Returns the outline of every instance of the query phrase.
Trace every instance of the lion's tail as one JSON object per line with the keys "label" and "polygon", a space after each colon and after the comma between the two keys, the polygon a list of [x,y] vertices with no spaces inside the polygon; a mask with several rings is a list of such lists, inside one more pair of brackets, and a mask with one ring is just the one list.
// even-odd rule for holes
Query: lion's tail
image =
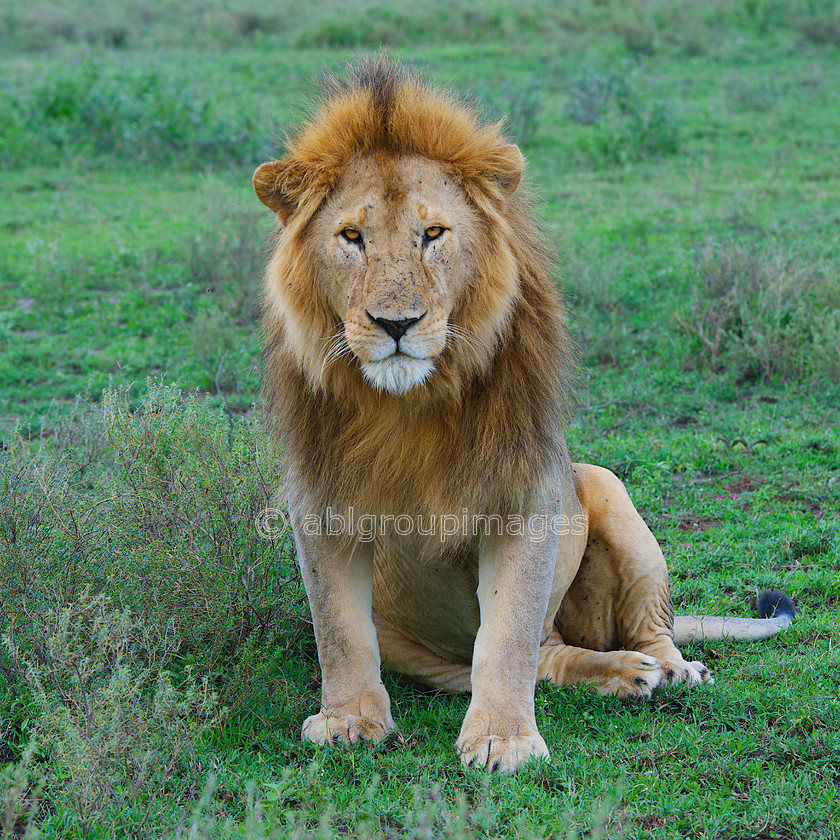
{"label": "lion's tail", "polygon": [[793,602],[785,593],[775,590],[766,590],[758,596],[757,608],[760,618],[752,619],[733,617],[703,616],[676,616],[674,624],[674,643],[679,644],[694,640],[712,640],[726,638],[738,640],[760,640],[768,638],[790,626],[796,611]]}

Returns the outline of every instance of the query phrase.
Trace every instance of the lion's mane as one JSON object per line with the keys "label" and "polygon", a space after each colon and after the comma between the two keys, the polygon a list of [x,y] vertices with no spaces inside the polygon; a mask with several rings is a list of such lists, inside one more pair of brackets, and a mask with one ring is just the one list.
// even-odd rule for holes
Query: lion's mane
{"label": "lion's mane", "polygon": [[[555,479],[564,449],[562,426],[570,401],[574,353],[567,329],[565,311],[551,277],[551,258],[534,220],[527,192],[520,187],[508,197],[504,182],[507,160],[500,125],[483,125],[474,109],[447,92],[431,89],[412,72],[382,57],[348,69],[346,77],[326,79],[318,106],[287,144],[282,166],[272,183],[256,184],[258,191],[271,192],[282,205],[278,214],[284,222],[274,236],[264,291],[265,385],[269,415],[285,445],[294,479],[288,492],[304,499],[312,511],[353,506],[357,512],[458,513],[465,509],[487,513],[516,511],[539,483]],[[319,289],[310,223],[350,162],[365,154],[383,161],[405,155],[419,155],[438,163],[462,188],[483,221],[480,241],[473,243],[475,262],[482,267],[450,318],[479,338],[480,354],[446,348],[428,383],[400,397],[372,390],[352,358],[324,367],[325,346],[342,326]]]}

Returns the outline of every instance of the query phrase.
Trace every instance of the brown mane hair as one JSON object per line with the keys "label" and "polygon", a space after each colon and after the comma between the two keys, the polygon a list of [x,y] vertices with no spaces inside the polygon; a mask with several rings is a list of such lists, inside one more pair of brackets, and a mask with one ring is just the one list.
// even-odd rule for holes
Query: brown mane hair
{"label": "brown mane hair", "polygon": [[[475,110],[448,93],[433,89],[403,67],[381,56],[349,69],[345,80],[332,76],[323,84],[321,100],[311,117],[286,144],[286,157],[254,182],[260,198],[277,212],[282,225],[275,235],[264,291],[265,385],[269,415],[277,433],[286,443],[290,493],[314,513],[353,506],[357,513],[407,513],[514,512],[523,508],[531,491],[556,478],[565,449],[561,430],[570,402],[574,351],[565,326],[565,311],[551,279],[551,258],[539,234],[525,189],[519,188],[510,196],[511,148],[500,136],[500,125],[482,125]],[[401,396],[378,392],[365,382],[352,356],[323,369],[326,343],[343,327],[319,290],[309,224],[349,163],[363,154],[385,159],[415,154],[436,162],[463,188],[486,228],[475,248],[479,272],[465,297],[452,312],[451,320],[480,336],[488,353],[479,363],[447,347],[428,383]],[[516,290],[502,297],[499,273],[514,271],[504,288]],[[510,310],[501,322],[497,315],[504,306]]]}

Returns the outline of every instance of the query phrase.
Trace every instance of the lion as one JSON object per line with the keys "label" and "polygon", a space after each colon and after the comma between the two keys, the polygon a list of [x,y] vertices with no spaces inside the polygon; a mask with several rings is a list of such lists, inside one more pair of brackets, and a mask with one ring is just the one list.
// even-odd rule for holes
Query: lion
{"label": "lion", "polygon": [[[561,685],[592,684],[598,693],[645,699],[662,683],[704,684],[713,681],[704,663],[685,660],[677,648],[667,569],[661,550],[616,476],[602,467],[572,462],[562,434],[573,399],[575,358],[564,306],[552,279],[552,258],[541,237],[522,178],[525,159],[497,125],[483,123],[473,108],[382,56],[348,69],[348,77],[328,77],[316,111],[287,143],[286,157],[261,164],[252,179],[257,195],[279,220],[265,276],[263,318],[267,411],[286,452],[286,494],[302,576],[311,608],[322,678],[321,708],[303,723],[302,736],[316,743],[379,741],[395,729],[381,666],[443,691],[472,693],[455,749],[465,765],[509,772],[549,752],[535,722],[534,688],[541,679]],[[787,606],[766,620],[678,619],[676,640],[728,632],[753,639],[778,631],[791,620]]]}

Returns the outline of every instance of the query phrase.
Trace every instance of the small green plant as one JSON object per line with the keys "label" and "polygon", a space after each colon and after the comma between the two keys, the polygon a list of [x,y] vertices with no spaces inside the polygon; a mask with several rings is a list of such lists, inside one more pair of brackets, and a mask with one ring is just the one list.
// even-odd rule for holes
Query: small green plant
{"label": "small green plant", "polygon": [[605,115],[615,100],[626,101],[629,95],[626,75],[615,72],[611,73],[603,73],[589,67],[584,70],[583,74],[575,79],[569,87],[569,98],[565,108],[566,115],[572,122],[586,126],[595,124]]}
{"label": "small green plant", "polygon": [[775,248],[762,248],[730,242],[709,242],[700,250],[697,260],[697,287],[692,309],[678,321],[695,341],[694,351],[686,361],[690,365],[718,370],[734,366],[741,374],[762,377],[805,378],[811,375],[837,381],[840,377],[840,292],[835,284],[805,270],[799,261]]}
{"label": "small green plant", "polygon": [[676,119],[670,105],[663,102],[647,103],[631,85],[628,75],[616,73],[602,73],[589,68],[571,84],[565,114],[572,121],[588,128],[580,138],[581,149],[594,161],[622,164],[651,157],[670,156],[679,148],[679,133]]}
{"label": "small green plant", "polygon": [[239,111],[235,116],[220,114],[217,102],[191,88],[189,83],[172,79],[152,69],[135,66],[122,66],[111,60],[86,59],[71,73],[53,71],[32,87],[8,91],[4,95],[10,114],[25,114],[24,120],[8,118],[5,125],[0,126],[0,161],[9,160],[21,145],[21,130],[28,136],[30,163],[34,152],[46,162],[78,155],[118,155],[148,162],[193,161],[203,166],[257,159],[261,142],[253,115]]}
{"label": "small green plant", "polygon": [[628,104],[595,126],[590,143],[586,147],[592,157],[614,164],[622,164],[647,158],[673,155],[679,147],[679,130],[671,107],[664,102],[645,106],[635,104]]}
{"label": "small green plant", "polygon": [[797,28],[807,40],[814,44],[835,47],[840,45],[840,21],[837,17],[821,16],[804,17],[797,22]]}
{"label": "small green plant", "polygon": [[281,16],[252,10],[242,10],[231,12],[231,21],[234,29],[240,34],[248,38],[252,38],[260,33],[267,33],[274,34],[283,29],[284,22]]}
{"label": "small green plant", "polygon": [[[3,604],[38,603],[58,610],[80,598],[86,590],[102,593],[159,629],[161,637],[174,632],[181,658],[219,676],[219,691],[226,704],[243,703],[259,687],[254,675],[262,667],[251,660],[252,674],[246,675],[239,667],[251,641],[267,642],[298,619],[303,601],[302,588],[289,552],[289,533],[266,537],[260,530],[261,515],[271,507],[281,479],[278,463],[258,416],[233,419],[223,410],[211,409],[174,387],[152,384],[137,407],[130,406],[128,392],[107,392],[100,407],[81,401],[74,417],[54,427],[50,450],[35,454],[18,438],[11,437],[0,465],[0,596]],[[0,632],[12,624],[11,607],[7,606]],[[51,593],[61,593],[54,604]]]}
{"label": "small green plant", "polygon": [[31,738],[19,761],[6,764],[0,771],[0,837],[37,837],[35,825],[39,810],[42,781],[40,771],[36,764],[36,740]]}
{"label": "small green plant", "polygon": [[488,89],[485,84],[477,83],[472,86],[474,99],[488,119],[496,121],[504,120],[506,132],[520,145],[527,146],[532,142],[539,128],[545,104],[540,82],[534,75],[519,83],[506,79],[495,89]]}
{"label": "small green plant", "polygon": [[736,112],[745,111],[759,113],[767,112],[773,109],[780,96],[779,86],[777,82],[772,79],[753,84],[737,78],[731,81],[727,87],[727,98],[729,109]]}
{"label": "small green plant", "polygon": [[95,823],[101,830],[104,821],[113,820],[112,830],[130,833],[136,827],[124,822],[142,814],[141,822],[160,808],[167,797],[193,797],[199,765],[194,752],[195,738],[218,720],[220,710],[206,678],[199,681],[188,667],[176,676],[166,670],[178,653],[172,634],[161,635],[158,628],[144,622],[126,610],[109,606],[103,593],[95,596],[83,592],[77,600],[54,609],[30,599],[19,600],[12,615],[3,615],[7,666],[16,678],[16,687],[28,696],[37,713],[40,749],[50,757],[46,781],[53,803],[74,814],[82,834],[88,834]]}
{"label": "small green plant", "polygon": [[[300,622],[306,600],[283,534],[275,536],[260,529],[260,515],[270,507],[281,477],[266,434],[256,418],[235,419],[183,396],[176,387],[153,385],[133,407],[126,392],[106,393],[102,406],[80,400],[74,412],[60,416],[46,445],[36,448],[11,435],[0,463],[0,688],[26,706],[3,733],[16,750],[32,727],[38,735],[38,766],[43,770],[45,795],[80,836],[95,830],[128,837],[172,807],[193,801],[205,772],[194,748],[208,728],[219,728],[223,701],[236,714],[277,694],[279,661],[307,627]],[[6,784],[9,820],[23,821],[33,798],[16,780],[26,768],[19,764]],[[295,697],[279,697],[278,708],[295,705]]]}
{"label": "small green plant", "polygon": [[227,208],[222,200],[216,204],[219,209],[208,214],[205,227],[197,231],[184,249],[183,259],[186,272],[200,291],[214,296],[220,303],[230,321],[241,326],[253,324],[258,318],[258,302],[265,248],[266,218],[258,207],[248,210]]}
{"label": "small green plant", "polygon": [[623,41],[629,51],[635,55],[651,55],[655,49],[656,29],[651,24],[635,21],[626,21],[616,23],[616,32]]}

